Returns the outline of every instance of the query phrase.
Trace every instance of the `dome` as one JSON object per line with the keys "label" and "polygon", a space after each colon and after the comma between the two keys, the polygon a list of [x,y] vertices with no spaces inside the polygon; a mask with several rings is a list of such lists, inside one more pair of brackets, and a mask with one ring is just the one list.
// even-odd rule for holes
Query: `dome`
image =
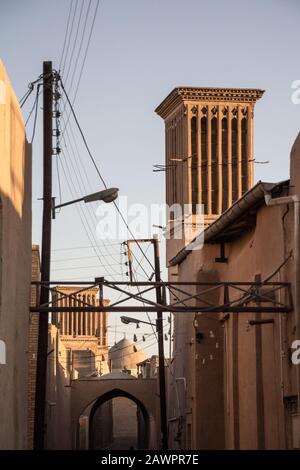
{"label": "dome", "polygon": [[108,353],[109,355],[110,360],[111,359],[118,356],[118,357],[123,354],[124,355],[123,351],[128,348],[133,347],[134,343],[129,340],[125,337],[122,339],[109,349]]}
{"label": "dome", "polygon": [[131,371],[135,375],[137,367],[136,364],[144,360],[147,356],[143,350],[139,350],[135,351],[136,347],[133,342],[124,337],[108,350],[108,359],[110,366],[110,371],[119,370],[119,371],[126,370]]}

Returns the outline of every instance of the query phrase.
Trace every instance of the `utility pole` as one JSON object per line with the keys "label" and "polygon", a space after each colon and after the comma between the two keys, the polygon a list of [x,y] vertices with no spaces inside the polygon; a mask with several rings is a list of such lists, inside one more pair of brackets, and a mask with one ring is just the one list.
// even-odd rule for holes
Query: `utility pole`
{"label": "utility pole", "polygon": [[[167,412],[166,393],[165,370],[164,347],[163,322],[163,315],[161,311],[157,311],[156,327],[158,339],[159,367],[159,380],[160,402],[160,418],[161,434],[162,450],[168,450],[168,433]],[[151,239],[137,239],[127,240],[127,248],[128,262],[130,281],[133,282],[134,278],[132,268],[132,262],[131,243],[150,243],[153,245],[154,253],[154,259],[155,281],[161,283],[159,243],[158,238],[153,238]],[[156,303],[162,305],[164,300],[162,295],[161,286],[156,286]]]}
{"label": "utility pole", "polygon": [[[159,382],[160,404],[160,424],[161,428],[162,450],[168,450],[168,435],[167,412],[166,394],[165,371],[164,346],[163,325],[163,315],[161,311],[157,311],[157,322],[156,320],[157,327],[158,341],[159,363]],[[160,269],[159,240],[156,238],[153,239],[154,252],[155,282],[161,282]],[[157,285],[156,290],[156,301],[158,304],[162,304],[162,296],[161,287]]]}
{"label": "utility pole", "polygon": [[[42,234],[41,265],[41,276],[40,305],[48,304],[49,300],[49,287],[46,283],[50,281],[51,232],[52,206],[52,160],[53,148],[52,141],[53,93],[53,83],[52,62],[44,62],[43,65],[43,211]],[[34,425],[34,449],[41,451],[44,447],[45,422],[46,387],[47,371],[48,331],[48,314],[40,312],[39,317],[38,346],[36,378],[35,412]]]}

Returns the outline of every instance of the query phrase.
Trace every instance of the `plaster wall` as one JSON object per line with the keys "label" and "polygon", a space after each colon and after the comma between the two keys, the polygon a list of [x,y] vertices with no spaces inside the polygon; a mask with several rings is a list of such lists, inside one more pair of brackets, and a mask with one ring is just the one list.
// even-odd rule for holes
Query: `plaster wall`
{"label": "plaster wall", "polygon": [[26,141],[24,124],[19,105],[2,63],[0,61],[0,339],[6,343],[6,364],[0,364],[0,414],[1,418],[0,435],[0,449],[25,449],[27,445],[27,366],[30,290],[31,268],[31,148]]}

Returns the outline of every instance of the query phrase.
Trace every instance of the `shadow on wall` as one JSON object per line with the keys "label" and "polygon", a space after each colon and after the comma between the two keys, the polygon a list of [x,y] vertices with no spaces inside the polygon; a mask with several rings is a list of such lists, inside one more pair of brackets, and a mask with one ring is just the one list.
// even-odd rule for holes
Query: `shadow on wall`
{"label": "shadow on wall", "polygon": [[29,313],[31,269],[31,219],[30,215],[31,195],[31,177],[27,174],[29,173],[28,161],[25,170],[25,179],[24,198],[20,217],[10,198],[0,192],[0,339],[5,345],[5,365],[0,356],[0,414],[1,418],[0,435],[0,449],[27,449],[27,421],[28,345]]}

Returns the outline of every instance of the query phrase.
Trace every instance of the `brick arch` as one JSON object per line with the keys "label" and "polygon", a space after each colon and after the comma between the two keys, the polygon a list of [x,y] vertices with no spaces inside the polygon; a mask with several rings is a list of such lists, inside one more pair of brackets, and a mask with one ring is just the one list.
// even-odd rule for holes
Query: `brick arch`
{"label": "brick arch", "polygon": [[92,448],[92,424],[94,416],[99,407],[106,402],[114,398],[121,397],[127,398],[132,401],[138,406],[141,411],[145,425],[145,433],[142,438],[141,447],[143,449],[149,449],[150,433],[150,417],[148,412],[143,402],[142,402],[135,396],[123,390],[116,388],[107,392],[98,398],[95,402],[91,409],[89,416],[89,447]]}
{"label": "brick arch", "polygon": [[77,424],[80,416],[86,408],[98,402],[98,406],[115,393],[119,396],[123,396],[135,401],[147,417],[149,428],[149,433],[148,438],[149,448],[157,448],[159,436],[159,398],[157,392],[157,383],[156,379],[134,379],[79,379],[72,382],[71,389],[71,427],[73,435],[73,448],[76,448],[77,434]]}

